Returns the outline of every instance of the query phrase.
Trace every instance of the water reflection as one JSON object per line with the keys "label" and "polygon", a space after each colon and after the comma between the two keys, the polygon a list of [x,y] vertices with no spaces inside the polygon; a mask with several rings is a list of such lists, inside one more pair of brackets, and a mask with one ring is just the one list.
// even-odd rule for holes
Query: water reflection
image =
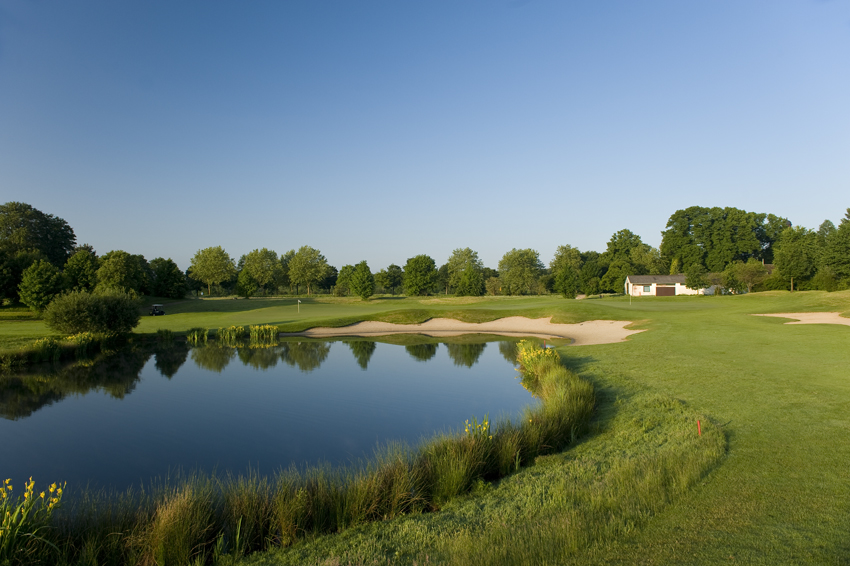
{"label": "water reflection", "polygon": [[366,370],[369,362],[376,348],[376,343],[372,340],[353,340],[351,341],[345,341],[348,345],[354,355],[355,359],[362,370]]}
{"label": "water reflection", "polygon": [[472,367],[478,360],[486,347],[487,343],[463,343],[457,344],[447,343],[448,355],[456,366]]}
{"label": "water reflection", "polygon": [[293,367],[297,366],[302,372],[310,372],[320,367],[322,363],[326,360],[330,351],[330,347],[329,343],[323,342],[282,342],[280,357],[284,362]]}
{"label": "water reflection", "polygon": [[185,343],[173,342],[170,342],[159,345],[155,350],[155,366],[159,373],[170,380],[176,374],[179,369],[187,360],[189,349]]}
{"label": "water reflection", "polygon": [[205,369],[221,373],[228,365],[235,355],[235,348],[212,345],[209,346],[193,348],[191,352],[191,356],[198,368]]}
{"label": "water reflection", "polygon": [[28,417],[40,409],[63,399],[70,395],[84,395],[93,390],[100,390],[117,399],[122,399],[134,390],[143,368],[153,353],[151,350],[138,347],[128,347],[116,352],[108,352],[100,355],[94,360],[88,360],[68,365],[36,368],[28,372],[12,375],[0,375],[0,416],[8,420],[16,420]]}
{"label": "water reflection", "polygon": [[438,343],[427,343],[425,344],[418,344],[405,346],[406,350],[414,360],[421,362],[426,362],[431,359],[436,355],[438,347]]}
{"label": "water reflection", "polygon": [[499,350],[505,360],[511,363],[515,362],[517,358],[517,342],[511,341],[500,341],[498,344]]}
{"label": "water reflection", "polygon": [[252,347],[243,347],[238,350],[238,357],[243,364],[260,370],[266,370],[275,367],[280,359],[280,351],[278,347],[274,346],[256,346]]}

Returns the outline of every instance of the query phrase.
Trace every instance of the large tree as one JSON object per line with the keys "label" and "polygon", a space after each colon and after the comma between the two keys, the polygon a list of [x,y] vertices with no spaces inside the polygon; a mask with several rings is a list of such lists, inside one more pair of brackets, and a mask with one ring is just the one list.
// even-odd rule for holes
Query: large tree
{"label": "large tree", "polygon": [[343,265],[339,270],[335,286],[335,294],[338,296],[343,296],[348,295],[351,291],[351,280],[354,270],[354,266],[350,265]]}
{"label": "large tree", "polygon": [[38,312],[43,311],[54,298],[63,291],[63,282],[61,274],[57,267],[45,260],[38,260],[26,269],[23,274],[19,289],[20,300],[32,310]]}
{"label": "large tree", "polygon": [[729,207],[725,208],[692,207],[682,210],[678,210],[671,215],[662,234],[661,254],[668,265],[676,260],[683,268],[699,263],[709,271],[719,272],[735,260],[746,261],[751,257],[769,262],[773,261],[773,246],[783,229],[789,225],[788,220],[771,214],[755,213]]}
{"label": "large tree", "polygon": [[97,272],[97,290],[102,291],[107,289],[118,290],[136,295],[149,294],[151,290],[151,277],[150,266],[143,256],[138,254],[131,254],[122,250],[112,250],[101,258],[100,267]]}
{"label": "large tree", "polygon": [[608,243],[606,251],[599,258],[599,262],[607,268],[599,281],[600,290],[620,292],[624,287],[625,278],[631,275],[645,275],[654,272],[664,271],[663,266],[659,260],[659,254],[650,246],[642,242],[640,237],[629,230],[625,229],[616,232]]}
{"label": "large tree", "polygon": [[256,249],[243,256],[242,269],[247,271],[251,277],[264,292],[266,291],[268,286],[280,280],[283,274],[283,267],[279,260],[276,252],[264,248],[260,249]]}
{"label": "large tree", "polygon": [[302,246],[292,257],[288,262],[289,276],[291,283],[297,286],[304,285],[307,290],[307,295],[311,294],[313,286],[320,282],[325,276],[328,264],[325,258],[318,250],[308,246]]}
{"label": "large tree", "polygon": [[802,227],[790,227],[784,230],[779,240],[775,254],[776,267],[783,276],[790,279],[791,292],[794,290],[794,280],[800,281],[809,278],[813,274],[818,254],[817,243],[817,233]]}
{"label": "large tree", "polygon": [[375,284],[374,277],[366,261],[362,261],[355,265],[350,280],[351,291],[365,301],[374,294]]}
{"label": "large tree", "polygon": [[498,265],[503,291],[510,295],[530,294],[537,292],[537,283],[544,266],[539,257],[539,253],[532,249],[518,249],[514,248],[503,256]]}
{"label": "large tree", "polygon": [[90,291],[94,289],[97,284],[97,272],[100,267],[100,260],[94,252],[86,247],[79,247],[65,264],[63,272],[65,279],[70,289]]}
{"label": "large tree", "polygon": [[160,257],[151,260],[150,267],[152,278],[152,294],[156,296],[177,299],[183,298],[187,291],[187,284],[185,275],[171,258],[165,259]]}
{"label": "large tree", "polygon": [[232,279],[236,274],[236,269],[233,261],[227,252],[220,246],[201,249],[193,256],[189,270],[191,277],[208,285],[208,295],[211,294],[211,285],[220,283]]}
{"label": "large tree", "polygon": [[568,245],[562,245],[557,248],[554,258],[550,263],[550,271],[554,279],[553,286],[554,290],[566,298],[575,298],[579,289],[582,260],[581,255],[578,249]]}
{"label": "large tree", "polygon": [[823,253],[823,263],[831,269],[837,277],[845,280],[845,283],[850,283],[850,208],[848,208],[845,216],[841,221],[837,229],[830,236],[827,240],[825,249]]}
{"label": "large tree", "polygon": [[483,271],[483,264],[479,257],[477,252],[468,247],[454,249],[446,264],[448,273],[448,284],[451,289],[456,289],[461,280],[464,272],[470,267],[474,270],[480,273]]}
{"label": "large tree", "polygon": [[74,248],[76,240],[74,232],[65,220],[42,212],[25,203],[9,202],[0,206],[0,248],[13,256],[19,252],[29,250],[39,250],[49,262],[58,267],[63,266],[70,256]]}
{"label": "large tree", "polygon": [[407,260],[404,269],[404,286],[405,294],[410,296],[417,295],[426,295],[433,291],[436,284],[437,276],[437,271],[435,261],[428,255],[421,254]]}

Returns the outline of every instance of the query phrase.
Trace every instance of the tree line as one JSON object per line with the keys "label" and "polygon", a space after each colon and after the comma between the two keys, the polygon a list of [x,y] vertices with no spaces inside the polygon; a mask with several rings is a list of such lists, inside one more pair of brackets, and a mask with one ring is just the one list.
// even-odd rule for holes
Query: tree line
{"label": "tree line", "polygon": [[749,212],[733,208],[692,207],[672,213],[663,231],[660,248],[652,248],[627,228],[614,233],[602,252],[580,250],[567,244],[559,246],[547,267],[535,249],[513,249],[505,253],[495,268],[485,267],[477,252],[469,248],[456,248],[442,266],[425,253],[408,258],[403,266],[392,264],[374,273],[365,260],[353,265],[331,266],[321,252],[307,245],[281,254],[263,247],[234,259],[219,245],[197,250],[185,274],[170,258],[145,259],[142,255],[116,249],[100,256],[89,244],[77,245],[74,231],[63,219],[42,212],[25,203],[10,202],[0,206],[0,298],[20,302],[40,312],[57,296],[69,292],[99,293],[118,291],[137,296],[180,298],[191,292],[208,295],[236,294],[240,296],[325,293],[366,299],[378,292],[419,296],[441,293],[464,296],[560,293],[564,297],[622,291],[626,276],[685,273],[689,287],[714,285],[732,292],[766,289],[819,289],[831,291],[850,287],[850,209],[837,227],[828,219],[816,230],[793,225],[787,219],[771,214]]}

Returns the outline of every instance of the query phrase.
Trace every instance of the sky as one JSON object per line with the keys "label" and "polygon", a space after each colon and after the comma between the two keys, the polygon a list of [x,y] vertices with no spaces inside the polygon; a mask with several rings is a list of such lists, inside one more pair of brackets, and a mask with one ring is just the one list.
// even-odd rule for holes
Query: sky
{"label": "sky", "polygon": [[547,264],[560,244],[602,252],[614,232],[627,228],[656,248],[671,213],[690,206],[720,206],[776,214],[814,230],[827,218],[838,224],[850,204],[850,1],[722,0],[707,2],[640,0],[333,1],[102,1],[0,0],[0,202],[21,201],[68,221],[81,244],[90,243],[100,255],[114,249],[175,260],[184,270],[198,249],[221,245],[234,259],[262,246],[280,253],[306,245],[319,249],[334,267],[366,260],[373,271],[428,253],[440,266],[456,248],[471,247],[490,268],[511,248],[534,248]]}

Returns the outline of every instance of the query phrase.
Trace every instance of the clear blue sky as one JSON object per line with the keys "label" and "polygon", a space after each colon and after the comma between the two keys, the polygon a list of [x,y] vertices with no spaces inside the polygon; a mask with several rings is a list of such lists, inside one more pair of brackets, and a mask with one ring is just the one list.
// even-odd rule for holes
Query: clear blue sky
{"label": "clear blue sky", "polygon": [[850,203],[850,2],[805,0],[723,1],[588,0],[578,1],[166,1],[120,2],[0,0],[0,202],[22,201],[68,220],[81,243],[91,243],[100,254],[112,249],[173,258],[184,269],[197,249],[221,244],[234,258],[262,246],[281,252],[307,244],[320,249],[335,267],[365,259],[374,271],[424,252],[443,264],[455,247],[472,247],[492,268],[509,248],[535,248],[547,264],[561,243],[601,251],[614,232],[627,227],[655,247],[670,213],[689,206],[729,206],[786,216],[795,224],[815,228],[827,217],[837,223]]}

